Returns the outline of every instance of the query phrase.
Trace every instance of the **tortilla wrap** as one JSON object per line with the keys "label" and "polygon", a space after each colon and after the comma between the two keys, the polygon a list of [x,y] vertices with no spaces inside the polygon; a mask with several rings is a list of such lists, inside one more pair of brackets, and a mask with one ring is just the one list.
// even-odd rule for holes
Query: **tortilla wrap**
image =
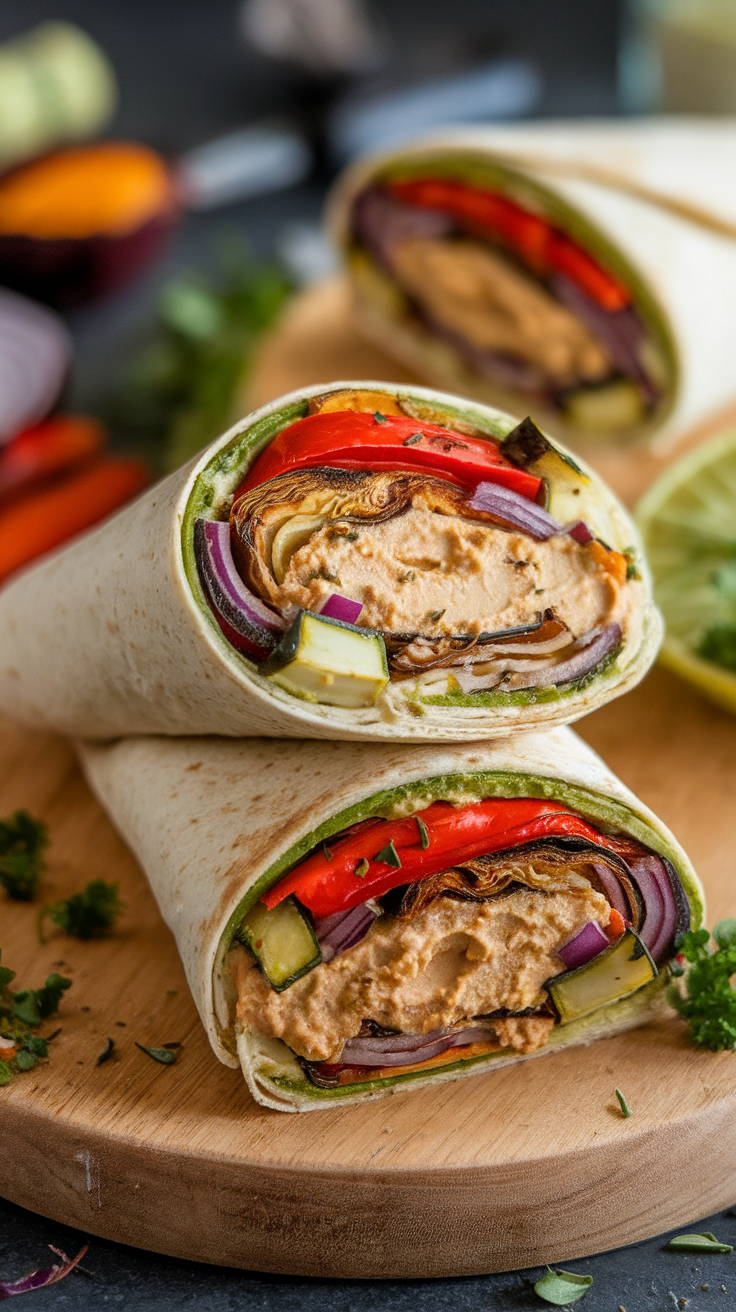
{"label": "tortilla wrap", "polygon": [[[702,889],[688,859],[671,833],[570,729],[564,728],[493,742],[418,747],[351,744],[282,743],[260,740],[133,738],[113,744],[82,744],[78,750],[89,784],[145,870],[165,920],[174,933],[192,993],[216,1056],[227,1066],[241,1066],[255,1100],[279,1110],[310,1110],[339,1101],[358,1102],[382,1093],[494,1069],[523,1057],[505,1050],[443,1069],[373,1080],[361,1088],[315,1089],[285,1043],[236,1024],[233,984],[228,971],[228,957],[246,913],[297,861],[346,827],[369,816],[421,815],[430,802],[443,798],[461,805],[487,797],[535,797],[562,802],[603,832],[630,836],[670,861],[685,889],[692,927],[700,926],[704,913]],[[663,992],[666,970],[630,996],[565,1025],[556,1025],[541,1053],[615,1033],[641,1024],[664,1008]]]}
{"label": "tortilla wrap", "polygon": [[[354,272],[357,322],[366,335],[428,381],[513,410],[527,406],[548,430],[566,440],[630,440],[653,436],[665,446],[734,398],[730,354],[736,307],[736,189],[732,166],[736,141],[735,122],[671,117],[628,121],[549,122],[451,131],[354,163],[337,184],[330,208],[330,225]],[[424,168],[429,175],[472,179],[474,185],[498,190],[557,225],[630,289],[636,310],[659,356],[659,398],[638,418],[619,426],[597,422],[594,430],[556,406],[524,399],[518,390],[483,376],[456,347],[387,292],[387,279],[367,277],[354,256],[351,213],[356,197],[372,184],[421,173]]]}
{"label": "tortilla wrap", "polygon": [[[260,672],[259,664],[226,639],[203,590],[194,547],[196,520],[226,519],[233,494],[253,460],[280,431],[307,413],[310,399],[326,395],[325,385],[296,391],[269,404],[239,422],[198,457],[149,490],[106,523],[18,577],[0,592],[0,710],[23,722],[86,738],[109,738],[138,733],[195,734],[415,741],[474,739],[572,721],[635,686],[653,663],[661,640],[661,620],[651,600],[650,579],[635,527],[627,512],[590,468],[572,464],[561,446],[552,451],[567,480],[550,477],[549,511],[565,524],[582,519],[626,572],[625,554],[631,566],[619,588],[628,608],[615,648],[589,675],[520,691],[462,691],[445,681],[430,688],[414,677],[389,682],[372,704],[352,709],[293,694]],[[388,403],[425,407],[450,427],[457,423],[478,432],[483,451],[486,433],[497,442],[517,427],[517,421],[498,411],[429,389],[374,382],[332,383],[327,392],[365,388]],[[542,619],[543,606],[526,584],[529,603]],[[502,548],[510,539],[504,531],[495,535]],[[564,539],[564,550],[585,552]]]}

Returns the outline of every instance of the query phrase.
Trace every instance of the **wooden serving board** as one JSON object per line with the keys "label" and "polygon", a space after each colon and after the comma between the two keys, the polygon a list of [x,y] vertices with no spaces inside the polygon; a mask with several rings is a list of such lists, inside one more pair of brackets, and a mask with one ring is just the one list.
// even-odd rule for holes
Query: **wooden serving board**
{"label": "wooden serving board", "polygon": [[[239,1073],[221,1066],[212,1055],[192,1003],[175,948],[139,868],[85,787],[70,747],[60,739],[0,724],[0,816],[22,805],[47,819],[53,839],[41,898],[55,901],[95,878],[119,881],[126,911],[112,939],[84,944],[56,933],[40,946],[32,907],[0,901],[2,961],[18,970],[17,986],[37,987],[53,968],[68,974],[74,983],[46,1031],[62,1026],[50,1058],[0,1091],[0,1193],[15,1202],[93,1234],[178,1256],[265,1271],[325,1276],[379,1277],[464,1275],[558,1262],[638,1240],[729,1206],[736,1198],[736,1054],[697,1052],[677,1018],[591,1045],[436,1088],[407,1092],[364,1106],[289,1116],[254,1106]],[[733,800],[736,795],[736,722],[668,674],[656,669],[639,689],[583,721],[580,731],[632,788],[669,823],[694,859],[709,896],[709,922],[736,911],[733,865]],[[251,388],[259,401],[296,385],[342,376],[399,378],[396,368],[351,334],[343,289],[336,283],[303,296],[263,351]],[[626,454],[606,459],[608,477],[621,489],[638,488],[653,458]],[[175,1066],[157,1065],[134,1045],[181,1042]],[[115,1040],[114,1056],[99,1068],[95,1061],[109,1036]],[[634,1113],[624,1121],[613,1093],[621,1087]]]}

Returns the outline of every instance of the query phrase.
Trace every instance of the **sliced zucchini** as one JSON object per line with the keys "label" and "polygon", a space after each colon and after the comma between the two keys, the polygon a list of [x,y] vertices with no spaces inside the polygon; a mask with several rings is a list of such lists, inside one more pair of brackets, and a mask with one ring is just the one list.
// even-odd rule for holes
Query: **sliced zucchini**
{"label": "sliced zucchini", "polygon": [[322,954],[311,924],[303,914],[293,897],[288,897],[270,911],[259,900],[242,921],[238,935],[254,955],[263,973],[274,990],[280,993],[322,961]]}
{"label": "sliced zucchini", "polygon": [[634,992],[658,976],[658,971],[644,943],[634,930],[628,929],[618,940],[585,965],[557,977],[546,985],[562,1023],[572,1021]]}
{"label": "sliced zucchini", "polygon": [[645,416],[644,407],[639,392],[632,382],[622,379],[597,387],[586,387],[568,395],[565,405],[565,417],[579,428],[593,432],[612,432],[632,428],[642,421]]}
{"label": "sliced zucchini", "polygon": [[296,618],[278,645],[259,669],[263,675],[294,695],[324,704],[354,709],[371,705],[389,680],[384,640],[380,634],[333,619],[302,610]]}

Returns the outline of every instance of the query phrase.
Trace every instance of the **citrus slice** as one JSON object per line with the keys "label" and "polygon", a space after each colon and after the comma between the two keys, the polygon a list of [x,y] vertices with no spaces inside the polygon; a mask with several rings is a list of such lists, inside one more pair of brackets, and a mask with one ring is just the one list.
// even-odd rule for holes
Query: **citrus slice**
{"label": "citrus slice", "polygon": [[713,701],[736,713],[736,430],[730,430],[688,453],[664,472],[638,504],[636,515],[653,575],[655,599],[665,617],[666,635],[660,657],[662,663],[694,684]]}

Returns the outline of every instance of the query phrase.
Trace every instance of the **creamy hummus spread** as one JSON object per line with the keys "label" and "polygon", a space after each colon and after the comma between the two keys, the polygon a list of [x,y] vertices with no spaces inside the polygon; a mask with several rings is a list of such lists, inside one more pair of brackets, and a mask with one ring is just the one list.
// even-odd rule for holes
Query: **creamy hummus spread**
{"label": "creamy hummus spread", "polygon": [[401,283],[438,323],[454,331],[480,350],[509,354],[538,366],[553,384],[562,388],[574,385],[582,379],[591,382],[608,376],[612,363],[604,348],[575,316],[551,296],[543,287],[500,255],[477,242],[416,237],[398,243],[392,255],[394,271]]}
{"label": "creamy hummus spread", "polygon": [[[606,927],[611,907],[603,896],[589,886],[550,892],[522,889],[481,903],[440,898],[408,921],[382,915],[358,945],[317,967],[281,993],[274,992],[255,964],[240,977],[237,1015],[243,1025],[266,1036],[282,1039],[299,1055],[313,1061],[338,1062],[345,1042],[358,1034],[364,1019],[415,1036],[502,1009],[518,1011],[544,1003],[543,984],[565,968],[555,951],[592,920]],[[553,1023],[550,1017],[500,1019],[496,1027],[501,1043],[523,1052],[542,1046]]]}
{"label": "creamy hummus spread", "polygon": [[509,531],[429,509],[421,493],[414,494],[410,509],[383,522],[350,525],[350,533],[336,533],[334,523],[324,525],[293,553],[279,591],[280,602],[316,611],[335,589],[363,603],[360,624],[383,632],[467,635],[504,630],[533,623],[550,607],[576,638],[605,623],[624,621],[628,606],[624,579],[607,569],[607,555],[596,543],[581,545],[562,532],[540,543],[516,531]]}

